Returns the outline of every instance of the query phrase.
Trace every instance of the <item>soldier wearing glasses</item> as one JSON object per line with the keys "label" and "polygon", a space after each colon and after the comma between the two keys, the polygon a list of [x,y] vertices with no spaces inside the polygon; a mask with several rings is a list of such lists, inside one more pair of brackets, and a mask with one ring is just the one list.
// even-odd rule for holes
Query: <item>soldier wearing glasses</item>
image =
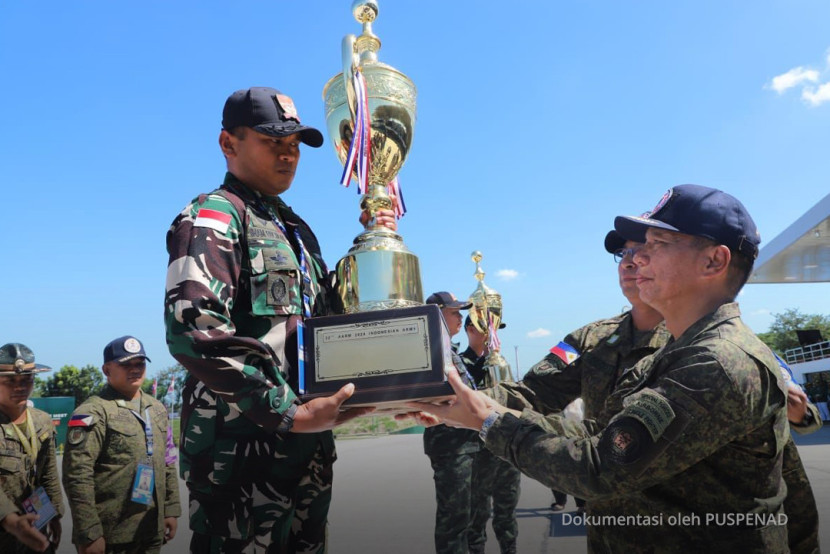
{"label": "soldier wearing glasses", "polygon": [[[6,553],[53,552],[60,542],[61,532],[62,497],[57,469],[53,426],[51,417],[43,411],[28,407],[28,400],[34,386],[34,374],[50,370],[47,366],[36,364],[33,352],[23,344],[11,343],[0,346],[0,528],[0,552]],[[26,511],[24,504],[41,486],[57,514],[43,526],[36,526],[37,515]]]}
{"label": "soldier wearing glasses", "polygon": [[73,541],[80,554],[103,553],[158,553],[163,544],[174,538],[180,511],[176,466],[166,464],[167,411],[161,403],[141,390],[145,375],[147,358],[143,345],[135,337],[125,336],[114,340],[105,347],[103,371],[108,383],[99,394],[91,397],[75,410],[70,420],[66,449],[63,460],[63,481],[73,519]]}

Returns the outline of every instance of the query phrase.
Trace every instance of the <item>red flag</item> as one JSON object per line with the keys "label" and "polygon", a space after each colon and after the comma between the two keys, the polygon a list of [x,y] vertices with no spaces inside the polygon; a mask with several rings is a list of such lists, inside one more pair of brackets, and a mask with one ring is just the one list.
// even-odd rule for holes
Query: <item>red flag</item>
{"label": "red flag", "polygon": [[157,389],[158,383],[157,378],[154,378],[154,380],[152,386],[152,394],[155,399],[157,393]]}
{"label": "red flag", "polygon": [[167,394],[171,394],[174,393],[174,389],[175,377],[172,377],[167,392]]}

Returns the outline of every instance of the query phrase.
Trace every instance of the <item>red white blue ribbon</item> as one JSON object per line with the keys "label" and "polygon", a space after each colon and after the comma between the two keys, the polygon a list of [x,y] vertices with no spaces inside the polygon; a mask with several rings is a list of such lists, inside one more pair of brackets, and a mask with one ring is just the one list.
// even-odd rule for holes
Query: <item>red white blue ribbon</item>
{"label": "red white blue ribbon", "polygon": [[497,335],[498,326],[496,325],[494,315],[488,311],[489,326],[489,345],[490,351],[500,351],[500,341]]}
{"label": "red white blue ribbon", "polygon": [[348,187],[351,181],[352,173],[356,172],[358,188],[358,194],[366,194],[368,189],[368,177],[371,160],[370,121],[366,83],[361,71],[356,67],[352,76],[353,85],[355,92],[356,106],[354,130],[347,157],[340,183],[343,187]]}
{"label": "red white blue ribbon", "polygon": [[393,208],[396,218],[399,219],[403,217],[407,211],[399,181],[396,175],[387,186],[387,193],[394,198],[393,203]]}

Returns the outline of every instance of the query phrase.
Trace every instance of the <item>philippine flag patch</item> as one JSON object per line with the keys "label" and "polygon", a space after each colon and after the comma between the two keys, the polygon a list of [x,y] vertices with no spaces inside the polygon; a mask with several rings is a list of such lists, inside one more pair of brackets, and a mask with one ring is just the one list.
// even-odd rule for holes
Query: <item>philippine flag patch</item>
{"label": "philippine flag patch", "polygon": [[579,351],[570,345],[563,341],[560,341],[557,345],[551,348],[550,352],[557,356],[566,364],[570,364],[580,357]]}
{"label": "philippine flag patch", "polygon": [[213,229],[222,234],[225,234],[228,228],[232,216],[229,214],[215,210],[205,208],[201,208],[198,213],[196,219],[194,220],[193,227],[205,227]]}
{"label": "philippine flag patch", "polygon": [[90,415],[80,414],[72,415],[68,423],[68,427],[87,427],[91,426],[94,420],[94,416]]}

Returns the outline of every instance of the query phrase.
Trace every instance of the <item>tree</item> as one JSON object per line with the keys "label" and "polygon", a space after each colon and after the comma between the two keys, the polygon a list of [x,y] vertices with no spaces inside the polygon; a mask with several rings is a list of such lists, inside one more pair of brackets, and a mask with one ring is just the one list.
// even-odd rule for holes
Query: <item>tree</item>
{"label": "tree", "polygon": [[[171,412],[178,412],[181,405],[181,398],[184,381],[187,376],[187,370],[180,364],[176,364],[158,372],[154,378],[157,379],[158,385],[156,393],[156,397],[164,403]],[[152,395],[152,384],[154,379],[148,378],[141,387],[144,391]],[[168,394],[171,379],[174,385],[172,394]]]}
{"label": "tree", "polygon": [[75,396],[76,407],[92,395],[98,393],[103,385],[104,379],[100,369],[91,365],[87,365],[80,369],[71,365],[66,365],[45,380],[38,380],[36,384],[39,395],[44,397],[55,396]]}
{"label": "tree", "polygon": [[830,339],[830,316],[815,314],[802,314],[796,309],[789,309],[782,313],[773,314],[774,320],[770,327],[768,332],[758,334],[760,339],[781,356],[786,350],[800,346],[795,330],[819,329],[825,340]]}

